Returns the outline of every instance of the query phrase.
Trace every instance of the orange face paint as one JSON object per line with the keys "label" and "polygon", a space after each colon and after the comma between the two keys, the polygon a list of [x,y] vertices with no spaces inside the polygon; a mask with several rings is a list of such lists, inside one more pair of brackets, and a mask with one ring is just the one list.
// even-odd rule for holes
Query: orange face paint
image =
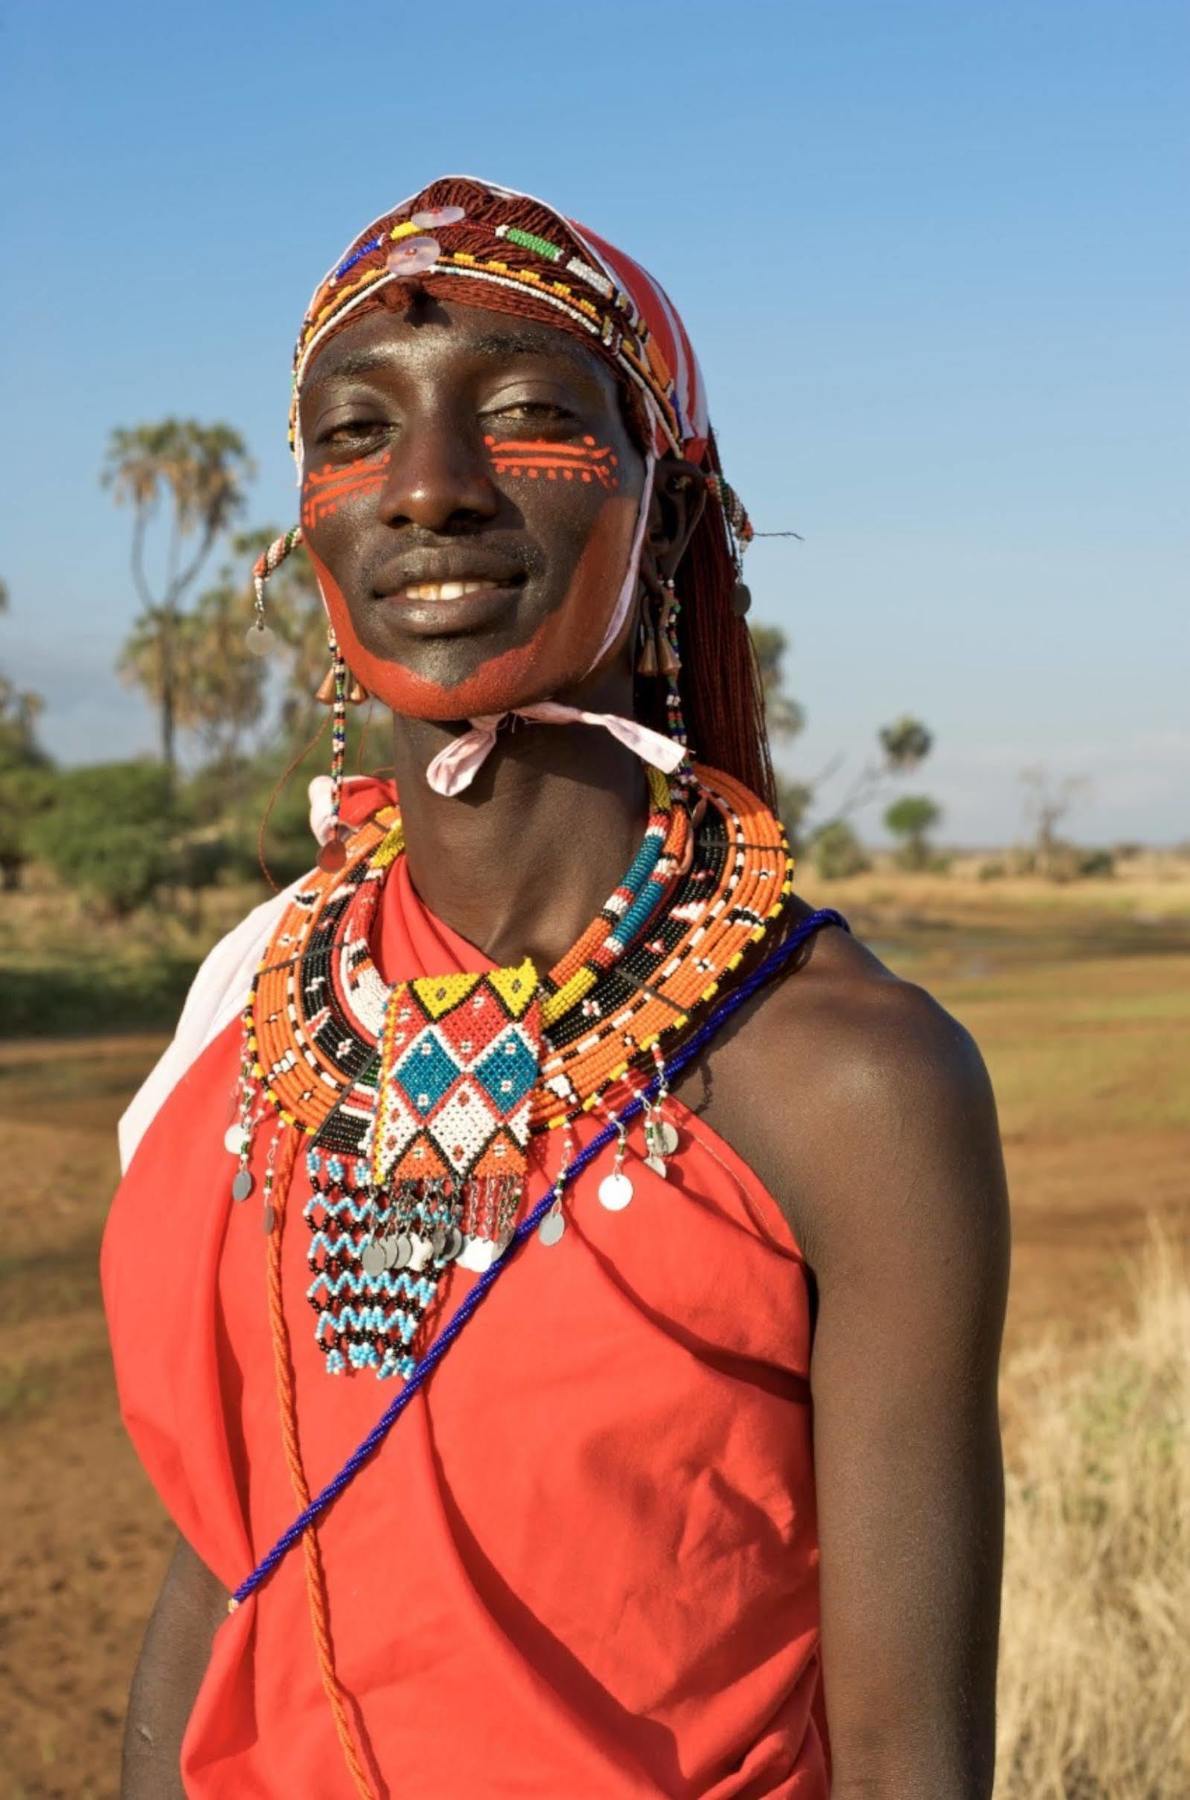
{"label": "orange face paint", "polygon": [[[628,564],[638,509],[634,496],[614,495],[603,501],[584,544],[562,601],[534,622],[525,640],[494,650],[489,635],[453,636],[448,640],[402,634],[399,602],[371,602],[365,629],[372,648],[362,642],[340,586],[307,542],[306,548],[317,577],[330,621],[349,667],[367,689],[400,715],[425,719],[453,720],[500,712],[562,693],[583,679],[598,653]],[[420,659],[442,665],[444,646],[454,666],[449,676],[430,676],[411,665]],[[515,619],[499,630],[502,637],[517,627]],[[522,590],[521,607],[531,598]]]}
{"label": "orange face paint", "polygon": [[304,479],[301,519],[303,528],[308,530],[336,511],[342,502],[363,495],[379,492],[387,479],[391,456],[387,450],[378,456],[365,457],[344,465],[327,464],[322,469],[309,471]]}
{"label": "orange face paint", "polygon": [[484,440],[497,475],[523,476],[530,479],[577,481],[587,484],[597,483],[610,493],[619,489],[618,459],[609,445],[598,446],[593,436],[584,436],[578,445],[547,441],[519,440],[499,440],[487,435]]}

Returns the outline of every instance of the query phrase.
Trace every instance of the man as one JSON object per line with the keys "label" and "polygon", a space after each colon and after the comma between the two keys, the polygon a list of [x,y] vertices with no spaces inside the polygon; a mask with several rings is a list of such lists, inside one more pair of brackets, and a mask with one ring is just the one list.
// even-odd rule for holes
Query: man
{"label": "man", "polygon": [[[321,868],[239,927],[200,974],[174,1044],[123,1124],[129,1167],[104,1245],[105,1286],[125,1418],[182,1537],[147,1635],[130,1702],[124,1794],[494,1795],[983,1797],[991,1793],[1001,1502],[995,1379],[1008,1259],[1005,1196],[993,1098],[975,1045],[935,1003],[793,895],[772,790],[738,559],[750,527],[719,466],[692,347],[663,290],[622,252],[538,202],[478,181],[438,181],[360,233],[315,293],[297,348],[293,423],[306,545],[329,618],[336,745],[330,787],[315,794]],[[393,709],[395,789],[342,778],[343,708],[364,688]],[[297,539],[293,532],[261,562],[254,648],[268,641],[266,576]]]}

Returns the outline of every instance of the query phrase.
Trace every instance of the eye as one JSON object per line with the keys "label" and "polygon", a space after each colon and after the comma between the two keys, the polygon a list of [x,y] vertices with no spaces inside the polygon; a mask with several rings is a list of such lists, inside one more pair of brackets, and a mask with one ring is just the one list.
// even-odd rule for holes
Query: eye
{"label": "eye", "polygon": [[392,428],[382,420],[355,420],[339,421],[319,434],[316,441],[320,447],[330,450],[349,450],[358,454],[365,450],[369,443],[376,443]]}
{"label": "eye", "polygon": [[569,409],[555,402],[525,398],[502,401],[489,407],[482,416],[486,418],[520,419],[539,423],[552,422],[564,426],[576,423],[576,415]]}

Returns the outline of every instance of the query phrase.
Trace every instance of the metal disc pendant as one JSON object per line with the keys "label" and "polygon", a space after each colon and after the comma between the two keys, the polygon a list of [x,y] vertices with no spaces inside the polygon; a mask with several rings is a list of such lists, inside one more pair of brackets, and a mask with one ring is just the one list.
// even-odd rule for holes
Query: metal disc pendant
{"label": "metal disc pendant", "polygon": [[276,637],[270,626],[252,624],[245,633],[245,642],[249,653],[255,656],[262,657],[268,655],[276,645]]}
{"label": "metal disc pendant", "polygon": [[319,868],[325,872],[332,873],[342,869],[347,861],[347,852],[343,842],[338,836],[330,838],[321,848],[316,859]]}
{"label": "metal disc pendant", "polygon": [[731,607],[734,614],[741,618],[745,617],[750,610],[752,602],[751,592],[746,583],[738,579],[733,588],[731,596]]}
{"label": "metal disc pendant", "polygon": [[376,1276],[383,1272],[385,1265],[385,1249],[381,1243],[373,1239],[363,1248],[360,1257],[361,1266],[366,1274],[370,1276]]}
{"label": "metal disc pendant", "polygon": [[228,1127],[224,1139],[224,1144],[227,1151],[238,1159],[243,1150],[245,1141],[245,1133],[242,1125],[237,1122]]}
{"label": "metal disc pendant", "polygon": [[631,1180],[621,1171],[615,1171],[604,1178],[599,1185],[598,1199],[606,1210],[617,1212],[626,1208],[633,1198],[634,1190]]}
{"label": "metal disc pendant", "polygon": [[544,1245],[553,1246],[559,1242],[565,1231],[565,1220],[560,1210],[555,1208],[548,1212],[538,1227],[538,1236]]}
{"label": "metal disc pendant", "polygon": [[661,1155],[650,1155],[645,1158],[645,1166],[664,1179],[667,1175],[667,1166]]}
{"label": "metal disc pendant", "polygon": [[434,1229],[431,1238],[432,1253],[435,1259],[441,1259],[444,1253],[448,1235],[448,1229],[443,1226],[439,1226]]}
{"label": "metal disc pendant", "polygon": [[452,1225],[447,1234],[442,1254],[446,1261],[454,1261],[461,1253],[464,1242],[463,1234],[458,1227]]}
{"label": "metal disc pendant", "polygon": [[671,1121],[662,1119],[659,1130],[659,1141],[662,1155],[669,1156],[678,1150],[680,1140],[678,1131]]}
{"label": "metal disc pendant", "polygon": [[253,1193],[255,1184],[254,1177],[249,1169],[240,1169],[234,1177],[231,1190],[233,1199],[238,1202],[243,1202]]}
{"label": "metal disc pendant", "polygon": [[412,1256],[412,1242],[410,1236],[402,1232],[397,1239],[396,1251],[394,1259],[394,1266],[401,1271],[408,1266]]}
{"label": "metal disc pendant", "polygon": [[391,1270],[395,1267],[398,1248],[398,1239],[395,1234],[382,1239],[381,1246],[383,1257],[383,1266],[385,1270]]}

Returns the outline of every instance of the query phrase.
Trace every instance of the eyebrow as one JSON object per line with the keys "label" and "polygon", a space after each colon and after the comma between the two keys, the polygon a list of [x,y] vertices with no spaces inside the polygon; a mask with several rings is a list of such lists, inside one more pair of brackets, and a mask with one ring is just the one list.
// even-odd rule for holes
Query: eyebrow
{"label": "eyebrow", "polygon": [[[557,340],[547,345],[532,336],[504,333],[485,334],[474,340],[468,348],[481,356],[506,359],[518,356],[545,358],[557,355],[590,374],[593,357],[583,346],[559,331],[555,335]],[[362,348],[347,350],[337,357],[326,354],[310,369],[309,385],[328,380],[366,376],[391,368],[394,360],[393,349]]]}

